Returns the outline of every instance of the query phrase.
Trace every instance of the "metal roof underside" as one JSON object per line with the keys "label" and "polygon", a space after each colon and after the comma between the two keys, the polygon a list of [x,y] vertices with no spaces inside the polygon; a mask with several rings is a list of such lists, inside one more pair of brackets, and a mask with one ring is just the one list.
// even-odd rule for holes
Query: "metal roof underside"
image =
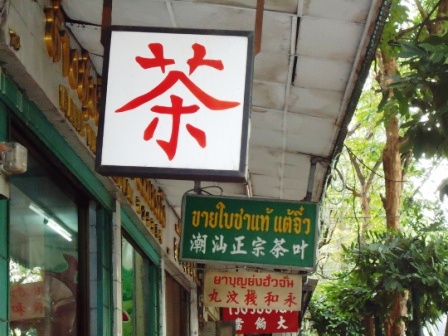
{"label": "metal roof underside", "polygon": [[[202,182],[201,187],[220,186],[226,196],[249,196],[276,199],[303,200],[319,202],[322,197],[331,162],[345,135],[345,127],[353,112],[371,57],[372,47],[379,26],[377,22],[383,10],[383,1],[366,0],[265,0],[260,53],[255,56],[252,98],[250,141],[248,156],[249,183],[230,183]],[[254,30],[257,0],[133,0],[112,2],[112,25],[238,30]],[[103,0],[63,0],[62,5],[68,21],[67,25],[82,47],[89,52],[97,72],[102,74],[103,56],[103,47],[100,41],[103,6]],[[167,201],[180,217],[182,195],[195,186],[192,181],[159,180],[155,181],[165,193]]]}

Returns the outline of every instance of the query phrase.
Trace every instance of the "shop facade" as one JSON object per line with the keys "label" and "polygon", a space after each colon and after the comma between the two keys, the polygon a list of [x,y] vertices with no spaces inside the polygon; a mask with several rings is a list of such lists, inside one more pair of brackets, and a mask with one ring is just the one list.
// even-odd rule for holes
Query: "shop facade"
{"label": "shop facade", "polygon": [[111,178],[98,175],[94,167],[101,86],[101,75],[65,27],[66,23],[58,1],[39,1],[20,0],[3,3],[0,48],[1,71],[0,78],[0,142],[19,144],[27,150],[27,171],[19,173],[1,172],[0,180],[0,335],[197,335],[197,281],[192,264],[181,264],[178,259],[180,221],[165,200],[155,181],[147,178]]}

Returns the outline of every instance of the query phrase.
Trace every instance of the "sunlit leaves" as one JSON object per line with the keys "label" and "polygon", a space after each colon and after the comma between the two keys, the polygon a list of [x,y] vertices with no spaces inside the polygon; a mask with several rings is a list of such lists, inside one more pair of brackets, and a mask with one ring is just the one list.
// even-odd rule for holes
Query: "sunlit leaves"
{"label": "sunlit leaves", "polygon": [[[415,161],[407,161],[410,157],[439,159],[443,156],[448,157],[448,35],[444,29],[432,35],[428,30],[437,14],[437,6],[440,2],[435,0],[412,2],[421,5],[420,11],[410,11],[407,6],[412,3],[393,0],[390,17],[385,27],[379,47],[379,57],[372,69],[373,73],[364,91],[350,125],[344,149],[338,158],[338,164],[331,173],[336,179],[327,192],[327,196],[337,195],[336,202],[324,201],[332,207],[330,213],[337,216],[337,222],[342,223],[347,230],[335,235],[336,248],[324,250],[328,260],[338,260],[340,272],[319,287],[315,304],[311,309],[316,318],[314,322],[320,330],[330,335],[349,334],[359,332],[361,315],[370,315],[382,321],[376,326],[379,330],[389,313],[395,293],[409,293],[407,324],[408,332],[416,334],[423,323],[434,320],[448,309],[448,236],[446,220],[438,205],[427,200],[418,199],[421,184],[431,170]],[[401,232],[386,231],[386,214],[383,208],[385,179],[382,167],[373,173],[376,161],[381,160],[385,143],[384,125],[393,117],[399,119],[403,178],[395,183],[402,183],[403,190],[399,215]],[[397,59],[397,71],[386,72],[381,60]],[[360,229],[367,218],[371,231],[361,240]],[[366,204],[361,204],[359,195],[363,192],[368,198],[369,215],[364,217]],[[448,195],[448,182],[440,187],[441,195]],[[361,190],[370,175],[373,180],[368,189]],[[425,10],[428,14],[425,19],[420,16]],[[387,77],[385,72],[395,74]]]}
{"label": "sunlit leaves", "polygon": [[[448,45],[448,34],[441,36],[431,36],[420,42],[407,41],[399,43],[400,51],[398,56],[401,61],[401,65],[405,70],[402,75],[396,78],[390,87],[394,90],[394,95],[388,99],[387,103],[392,104],[396,102],[401,107],[397,110],[403,117],[407,118],[407,122],[403,125],[407,130],[406,135],[408,139],[407,148],[412,150],[417,157],[424,155],[428,157],[437,156],[448,156]],[[413,114],[408,113],[412,110]]]}

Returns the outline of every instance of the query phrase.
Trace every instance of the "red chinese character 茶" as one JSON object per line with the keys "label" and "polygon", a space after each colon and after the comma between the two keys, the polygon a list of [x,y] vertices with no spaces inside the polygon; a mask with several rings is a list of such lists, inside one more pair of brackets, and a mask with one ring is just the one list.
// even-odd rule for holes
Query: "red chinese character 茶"
{"label": "red chinese character \u8336", "polygon": [[[195,98],[210,110],[226,110],[239,106],[241,102],[220,100],[209,95],[199,87],[182,71],[172,70],[166,76],[160,83],[149,91],[131,100],[119,108],[114,111],[118,113],[130,111],[152,100],[170,90],[173,86],[179,82],[183,84]],[[184,106],[182,98],[175,95],[171,95],[171,106],[153,106],[150,111],[161,114],[172,115],[172,124],[170,141],[157,140],[158,145],[164,150],[170,161],[174,158],[177,150],[180,128],[181,115],[186,114],[192,114],[197,112],[201,108],[197,105]],[[147,46],[155,57],[147,58],[140,56],[135,57],[136,62],[144,69],[154,68],[159,67],[164,74],[166,67],[175,64],[174,59],[165,58],[164,54],[163,45],[159,43],[152,43]],[[206,48],[200,44],[196,43],[192,45],[194,55],[187,62],[190,68],[189,73],[190,76],[198,67],[203,66],[211,67],[220,71],[225,68],[221,60],[210,59],[206,59]],[[186,124],[186,128],[188,132],[197,142],[202,148],[206,147],[206,133],[190,124]],[[155,117],[146,128],[143,135],[143,139],[147,141],[151,140],[159,123],[159,119]]]}

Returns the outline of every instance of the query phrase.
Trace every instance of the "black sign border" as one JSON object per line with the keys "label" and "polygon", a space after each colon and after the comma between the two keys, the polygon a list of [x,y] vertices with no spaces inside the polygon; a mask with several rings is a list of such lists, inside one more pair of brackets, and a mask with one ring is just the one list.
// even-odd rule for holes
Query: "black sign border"
{"label": "black sign border", "polygon": [[[253,65],[254,61],[253,52],[253,31],[247,31],[217,30],[195,29],[169,28],[122,26],[111,26],[107,31],[107,44],[104,48],[104,60],[102,82],[102,90],[100,112],[97,140],[96,167],[96,171],[102,175],[110,176],[142,177],[181,180],[192,180],[226,182],[243,182],[247,180],[247,169],[249,134],[249,126],[251,102],[251,95],[253,75]],[[105,165],[102,161],[102,153],[107,92],[108,75],[111,37],[113,31],[140,32],[153,32],[185,34],[229,36],[242,36],[248,38],[247,58],[242,127],[240,159],[240,164],[237,170],[188,169],[184,168],[150,167]]]}

